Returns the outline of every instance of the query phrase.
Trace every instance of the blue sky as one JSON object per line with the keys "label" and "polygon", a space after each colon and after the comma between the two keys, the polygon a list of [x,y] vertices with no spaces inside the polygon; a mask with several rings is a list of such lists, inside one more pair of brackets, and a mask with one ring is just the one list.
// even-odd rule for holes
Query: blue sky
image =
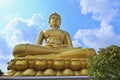
{"label": "blue sky", "polygon": [[120,14],[120,0],[0,0],[0,65],[1,63],[0,69],[5,72],[7,71],[7,62],[11,59],[13,58],[12,51],[13,47],[17,44],[24,43],[29,43],[34,44],[36,40],[36,38],[39,32],[40,31],[44,29],[49,28],[48,19],[50,15],[51,14],[55,12],[56,12],[61,15],[62,19],[62,23],[60,28],[70,33],[74,47],[76,47],[80,46],[84,48],[88,48],[89,47],[94,48],[97,52],[100,48],[108,46],[112,44],[120,45]]}

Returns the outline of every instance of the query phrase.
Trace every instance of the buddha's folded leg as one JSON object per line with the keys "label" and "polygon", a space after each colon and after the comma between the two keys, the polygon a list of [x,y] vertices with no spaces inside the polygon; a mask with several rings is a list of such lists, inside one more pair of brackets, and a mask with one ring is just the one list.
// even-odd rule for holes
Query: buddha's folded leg
{"label": "buddha's folded leg", "polygon": [[16,45],[13,50],[13,55],[16,57],[23,57],[27,55],[40,55],[43,54],[41,55],[53,53],[58,53],[59,51],[55,49],[48,48],[43,46],[30,44],[18,44],[20,45]]}
{"label": "buddha's folded leg", "polygon": [[84,48],[80,48],[78,49],[74,49],[67,51],[60,53],[62,54],[57,54],[57,58],[86,58],[94,56],[96,54],[95,50],[91,48],[87,48],[83,49]]}

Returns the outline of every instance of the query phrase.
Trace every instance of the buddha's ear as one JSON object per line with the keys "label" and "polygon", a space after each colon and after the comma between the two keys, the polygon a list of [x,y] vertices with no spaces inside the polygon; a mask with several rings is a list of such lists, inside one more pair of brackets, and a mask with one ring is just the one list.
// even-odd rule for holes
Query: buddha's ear
{"label": "buddha's ear", "polygon": [[50,25],[50,18],[48,22]]}

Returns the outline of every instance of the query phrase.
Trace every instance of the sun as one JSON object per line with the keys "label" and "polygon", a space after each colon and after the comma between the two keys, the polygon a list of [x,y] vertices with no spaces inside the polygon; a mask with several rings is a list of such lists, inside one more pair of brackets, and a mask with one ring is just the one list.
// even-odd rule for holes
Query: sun
{"label": "sun", "polygon": [[9,5],[7,4],[11,3],[12,0],[0,0],[0,5]]}
{"label": "sun", "polygon": [[0,0],[0,8],[3,7],[1,8],[5,8],[9,6],[12,2],[12,0]]}
{"label": "sun", "polygon": [[10,0],[0,0],[0,4],[3,3],[5,3],[9,1]]}

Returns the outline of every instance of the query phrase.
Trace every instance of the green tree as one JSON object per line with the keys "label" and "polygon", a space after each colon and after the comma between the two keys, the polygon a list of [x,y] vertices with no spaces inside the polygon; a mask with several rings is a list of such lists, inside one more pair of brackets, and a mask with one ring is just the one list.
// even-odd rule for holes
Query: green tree
{"label": "green tree", "polygon": [[107,46],[109,47],[99,49],[98,53],[97,55],[93,57],[88,60],[88,74],[91,80],[119,80],[120,78],[120,47],[115,45],[110,45],[112,46]]}
{"label": "green tree", "polygon": [[4,74],[3,73],[0,69],[0,76]]}

